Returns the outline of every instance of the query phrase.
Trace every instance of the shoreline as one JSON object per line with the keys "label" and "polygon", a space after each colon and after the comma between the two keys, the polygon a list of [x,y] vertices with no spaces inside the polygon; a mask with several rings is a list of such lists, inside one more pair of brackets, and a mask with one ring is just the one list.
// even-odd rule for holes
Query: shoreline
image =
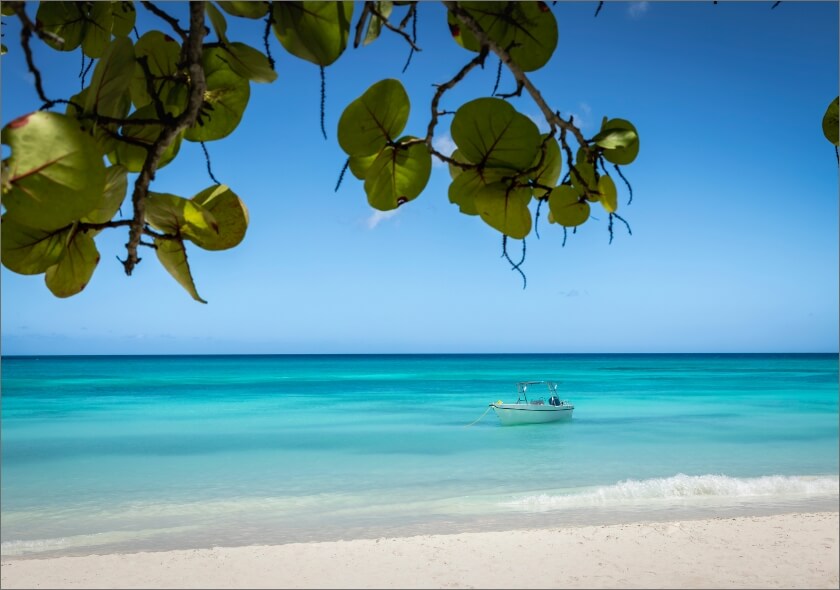
{"label": "shoreline", "polygon": [[715,517],[703,519],[452,534],[221,548],[43,558],[2,556],[0,584],[3,588],[239,588],[441,588],[445,587],[508,588],[597,587],[838,588],[839,539],[838,511],[790,513],[770,516]]}

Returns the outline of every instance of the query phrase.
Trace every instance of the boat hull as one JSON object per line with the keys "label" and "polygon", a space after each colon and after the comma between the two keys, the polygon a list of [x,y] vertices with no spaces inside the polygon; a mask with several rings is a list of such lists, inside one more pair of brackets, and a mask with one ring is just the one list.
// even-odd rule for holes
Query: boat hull
{"label": "boat hull", "polygon": [[506,404],[495,403],[490,405],[492,406],[502,425],[512,425],[546,423],[567,420],[571,419],[574,406],[566,404],[560,406],[529,404]]}

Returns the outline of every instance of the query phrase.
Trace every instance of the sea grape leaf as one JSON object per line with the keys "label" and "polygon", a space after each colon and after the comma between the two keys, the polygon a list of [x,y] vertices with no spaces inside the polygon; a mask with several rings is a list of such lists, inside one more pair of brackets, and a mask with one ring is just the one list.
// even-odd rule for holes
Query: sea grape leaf
{"label": "sea grape leaf", "polygon": [[[394,209],[418,196],[426,186],[431,172],[431,155],[425,144],[419,143],[406,148],[388,146],[379,154],[366,173],[364,186],[369,204],[378,210],[385,211]],[[399,141],[406,141],[414,138],[406,137]]]}
{"label": "sea grape leaf", "polygon": [[84,35],[81,43],[84,54],[91,58],[98,58],[102,56],[110,43],[113,24],[113,17],[112,8],[110,2],[91,2],[89,5],[89,11],[86,24],[84,28]]}
{"label": "sea grape leaf", "polygon": [[396,79],[384,79],[372,85],[362,95],[347,106],[341,116],[338,125],[338,141],[342,149],[350,156],[367,156],[379,152],[387,142],[393,141],[404,129],[410,112],[410,104],[408,96],[402,84]]}
{"label": "sea grape leaf", "polygon": [[125,198],[127,190],[127,169],[120,165],[114,165],[106,169],[105,174],[105,183],[103,193],[99,203],[95,208],[82,218],[82,222],[93,223],[105,223],[111,220],[116,214]]}
{"label": "sea grape leaf", "polygon": [[[117,134],[119,126],[115,123],[106,123],[90,118],[84,118],[91,113],[86,110],[87,99],[92,88],[88,86],[79,93],[73,96],[68,103],[65,114],[78,118],[79,128],[89,135],[92,134],[101,155],[115,150],[117,141],[113,136]],[[117,99],[117,104],[112,104],[108,109],[118,118],[124,118],[128,113],[131,107],[129,95],[125,93]]]}
{"label": "sea grape leaf", "polygon": [[[614,164],[625,165],[632,163],[638,155],[639,149],[639,140],[637,131],[634,125],[626,120],[617,118],[603,121],[601,130],[598,135],[604,134],[607,137],[625,137],[626,144],[613,148],[603,150],[604,158]],[[621,131],[629,131],[633,134],[620,135]]]}
{"label": "sea grape leaf", "polygon": [[[153,77],[153,87],[156,93],[165,105],[172,106],[171,96],[173,87],[184,86],[171,79],[178,73],[178,63],[180,58],[181,46],[176,40],[159,31],[149,31],[139,38],[134,48],[137,59],[145,58],[150,73]],[[153,100],[147,89],[147,80],[142,68],[138,63],[133,70],[133,76],[130,86],[131,99],[137,108],[150,104]]]}
{"label": "sea grape leaf", "polygon": [[[450,185],[448,195],[450,202],[459,206],[460,212],[469,215],[479,215],[475,203],[475,198],[478,192],[489,184],[500,182],[505,173],[502,169],[466,169],[453,176],[453,181]],[[457,159],[454,154],[452,159]]]}
{"label": "sea grape leaf", "polygon": [[353,13],[353,1],[286,1],[273,3],[273,31],[285,49],[295,56],[321,66],[329,66],[342,54],[346,47]]}
{"label": "sea grape leaf", "polygon": [[614,127],[605,129],[598,133],[592,140],[597,146],[608,149],[626,148],[639,140],[635,130],[631,129],[616,128]]}
{"label": "sea grape leaf", "polygon": [[202,303],[208,303],[198,295],[190,269],[184,244],[182,240],[156,238],[154,242],[158,259],[164,267],[177,282],[191,295],[193,299]]}
{"label": "sea grape leaf", "polygon": [[202,191],[193,197],[192,201],[200,206],[212,216],[217,229],[208,231],[197,228],[188,232],[189,239],[205,250],[222,250],[231,248],[239,244],[245,236],[249,221],[249,216],[247,208],[240,198],[226,185],[214,185]]}
{"label": "sea grape leaf", "polygon": [[64,249],[69,228],[58,230],[45,230],[32,228],[15,222],[7,215],[2,215],[2,227],[0,231],[0,259],[3,265],[14,272],[26,275],[31,275],[43,273],[51,266],[58,262]]}
{"label": "sea grape leaf", "polygon": [[601,195],[600,201],[605,210],[609,213],[615,213],[618,207],[617,190],[613,180],[608,176],[604,175],[599,178],[598,183],[598,190]]}
{"label": "sea grape leaf", "polygon": [[833,100],[828,107],[824,115],[822,122],[822,126],[823,132],[827,140],[836,146],[840,143],[838,135],[840,135],[840,129],[838,129],[840,122],[838,118],[840,111],[840,97]]}
{"label": "sea grape leaf", "polygon": [[277,72],[273,70],[267,57],[263,53],[252,47],[246,44],[238,42],[228,43],[225,48],[228,54],[226,57],[229,65],[234,72],[251,81],[259,83],[270,83],[277,79]]}
{"label": "sea grape leaf", "polygon": [[224,11],[233,16],[242,17],[252,19],[258,19],[262,18],[267,14],[270,7],[270,3],[265,1],[252,1],[226,0],[219,2],[219,5]]}
{"label": "sea grape leaf", "polygon": [[[512,59],[526,72],[537,70],[545,65],[551,57],[557,45],[558,39],[558,29],[555,17],[543,2],[459,2],[459,6],[467,11],[478,23],[487,35],[503,48],[510,48],[508,52]],[[455,41],[464,48],[476,52],[480,51],[481,47],[477,39],[467,27],[456,17],[449,12],[448,17],[449,27]]]}
{"label": "sea grape leaf", "polygon": [[[459,162],[466,164],[473,164],[467,160],[459,149],[455,149],[449,157],[453,160]],[[464,169],[458,166],[448,162],[448,167],[450,176],[453,180],[459,176],[464,170]]]}
{"label": "sea grape leaf", "polygon": [[219,226],[214,216],[198,202],[166,193],[149,192],[145,212],[146,221],[155,228],[172,235],[181,235],[190,239],[210,233],[217,234],[219,230]]}
{"label": "sea grape leaf", "polygon": [[205,2],[205,11],[218,37],[218,41],[223,44],[227,44],[226,32],[227,28],[227,24],[223,14],[220,12],[212,2]]}
{"label": "sea grape leaf", "polygon": [[[116,143],[116,149],[108,154],[109,161],[113,164],[120,164],[126,167],[129,172],[140,172],[147,156],[147,150],[141,146],[120,141]],[[132,124],[128,123],[121,128],[121,135],[135,142],[151,146],[158,138],[161,130],[161,126],[149,124]],[[158,170],[173,160],[180,148],[183,134],[178,134],[163,153],[158,163]],[[156,111],[152,103],[138,109],[129,116],[129,120],[157,119]]]}
{"label": "sea grape leaf", "polygon": [[126,37],[116,39],[110,44],[95,67],[89,90],[86,92],[85,113],[94,113],[108,117],[121,118],[127,114],[130,107],[127,100],[127,96],[134,72],[135,62],[134,48],[130,39]]}
{"label": "sea grape leaf", "polygon": [[7,46],[6,48],[5,44],[0,44],[0,55],[5,55],[8,51]]}
{"label": "sea grape leaf", "polygon": [[13,120],[2,129],[2,143],[11,146],[11,156],[3,162],[2,201],[10,218],[29,227],[47,230],[60,228],[82,217],[96,206],[102,193],[105,180],[105,168],[100,154],[93,139],[80,130],[75,119],[58,113],[39,111]]}
{"label": "sea grape leaf", "polygon": [[100,256],[92,236],[84,232],[71,233],[69,241],[57,263],[46,269],[45,280],[47,287],[56,297],[65,298],[81,292],[89,282],[100,259]]}
{"label": "sea grape leaf", "polygon": [[136,20],[136,11],[132,2],[119,0],[111,3],[111,7],[113,20],[112,32],[115,37],[127,37],[134,28]]}
{"label": "sea grape leaf", "polygon": [[203,60],[207,86],[204,101],[211,109],[204,109],[195,125],[186,131],[185,136],[187,140],[196,142],[217,140],[227,136],[238,126],[250,98],[250,83],[233,71],[228,64],[225,50],[221,48],[204,49]]}
{"label": "sea grape leaf", "polygon": [[558,223],[566,227],[574,227],[582,224],[589,218],[590,212],[590,206],[586,201],[581,199],[581,197],[576,190],[567,185],[561,185],[553,190],[549,196],[549,208],[553,222]]}
{"label": "sea grape leaf", "polygon": [[577,153],[574,168],[570,174],[571,183],[580,196],[584,196],[591,201],[597,201],[599,197],[597,193],[597,176],[594,164],[587,158],[586,151],[581,146]]}
{"label": "sea grape leaf", "polygon": [[483,186],[475,195],[475,206],[482,220],[505,235],[517,239],[524,239],[530,231],[532,224],[532,220],[528,205],[532,196],[529,188],[511,188],[500,181]]}
{"label": "sea grape leaf", "polygon": [[[366,34],[364,38],[363,45],[367,45],[377,39],[380,35],[383,23],[383,20],[378,16],[371,14],[367,24]],[[388,19],[393,9],[393,2],[391,1],[383,0],[374,2],[377,11],[386,20]]]}
{"label": "sea grape leaf", "polygon": [[533,164],[540,146],[540,134],[536,125],[527,117],[519,113],[505,100],[494,98],[479,98],[464,104],[457,111],[451,124],[451,136],[465,158],[481,167],[504,168],[514,170],[526,169]]}
{"label": "sea grape leaf", "polygon": [[367,156],[351,156],[349,159],[349,168],[352,174],[359,180],[364,180],[368,170],[380,153],[377,152]]}
{"label": "sea grape leaf", "polygon": [[45,36],[44,40],[50,47],[62,51],[71,51],[75,49],[81,44],[85,30],[85,16],[82,11],[83,3],[68,1],[59,1],[55,2],[41,2],[36,13],[36,21],[44,31],[51,33],[63,40],[63,44],[59,43],[49,36]]}
{"label": "sea grape leaf", "polygon": [[[534,182],[546,186],[555,186],[559,179],[562,171],[562,158],[558,142],[553,138],[547,139],[548,134],[543,134],[540,141],[545,142],[545,155],[543,158],[542,163],[531,176]],[[542,148],[538,150],[537,155],[531,167],[538,166],[543,151]]]}

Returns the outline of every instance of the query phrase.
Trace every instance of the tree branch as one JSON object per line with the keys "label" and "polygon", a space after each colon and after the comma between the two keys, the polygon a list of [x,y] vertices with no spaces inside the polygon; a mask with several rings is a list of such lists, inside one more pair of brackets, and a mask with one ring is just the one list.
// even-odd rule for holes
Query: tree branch
{"label": "tree branch", "polygon": [[145,0],[141,0],[141,4],[148,10],[160,18],[168,22],[173,29],[181,38],[184,43],[186,43],[188,39],[187,32],[180,26],[179,21],[155,5],[151,1]]}
{"label": "tree branch", "polygon": [[149,185],[155,174],[159,162],[163,154],[178,134],[194,124],[204,99],[206,82],[201,60],[203,39],[206,31],[204,21],[204,0],[190,2],[190,29],[184,46],[191,88],[187,108],[172,124],[165,125],[157,139],[149,149],[142,169],[135,183],[132,199],[134,214],[130,227],[126,259],[123,263],[126,274],[130,275],[140,259],[136,253],[144,231],[145,219],[145,208]]}

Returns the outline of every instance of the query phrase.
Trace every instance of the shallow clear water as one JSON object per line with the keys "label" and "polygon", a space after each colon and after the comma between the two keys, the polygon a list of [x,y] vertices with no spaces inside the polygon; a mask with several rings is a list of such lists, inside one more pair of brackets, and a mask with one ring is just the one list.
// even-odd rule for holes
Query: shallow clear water
{"label": "shallow clear water", "polygon": [[[2,359],[2,554],[43,555],[268,543],[714,515],[838,509],[838,355],[420,355],[410,356],[32,357]],[[494,400],[515,401],[515,381],[553,378],[576,408],[572,422],[503,428],[491,411],[470,427]]]}

